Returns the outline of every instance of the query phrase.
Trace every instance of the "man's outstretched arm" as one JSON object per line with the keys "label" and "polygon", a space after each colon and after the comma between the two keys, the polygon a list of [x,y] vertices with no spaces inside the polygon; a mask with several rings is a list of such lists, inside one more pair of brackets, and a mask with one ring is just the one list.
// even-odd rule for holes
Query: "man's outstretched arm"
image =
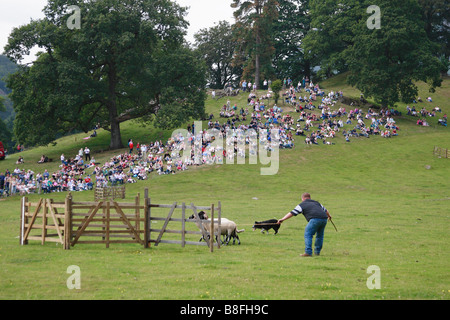
{"label": "man's outstretched arm", "polygon": [[281,224],[284,221],[294,216],[290,211],[289,213],[288,213],[282,218],[277,221],[277,224]]}

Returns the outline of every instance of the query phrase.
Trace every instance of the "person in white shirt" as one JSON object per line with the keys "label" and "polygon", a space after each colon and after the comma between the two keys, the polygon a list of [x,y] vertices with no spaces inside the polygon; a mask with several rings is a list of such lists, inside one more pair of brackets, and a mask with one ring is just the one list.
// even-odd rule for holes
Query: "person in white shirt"
{"label": "person in white shirt", "polygon": [[85,157],[85,161],[87,161],[91,159],[90,153],[90,149],[87,147],[85,147],[84,151]]}
{"label": "person in white shirt", "polygon": [[147,149],[148,151],[147,145],[144,144],[142,145],[141,146],[142,157],[145,159],[147,158]]}

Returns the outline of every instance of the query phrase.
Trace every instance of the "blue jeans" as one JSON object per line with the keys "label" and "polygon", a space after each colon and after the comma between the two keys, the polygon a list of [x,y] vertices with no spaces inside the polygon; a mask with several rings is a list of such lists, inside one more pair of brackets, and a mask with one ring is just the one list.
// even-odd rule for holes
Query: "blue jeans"
{"label": "blue jeans", "polygon": [[327,223],[327,219],[311,219],[305,228],[304,238],[305,240],[305,253],[311,255],[312,255],[312,248],[313,236],[316,235],[314,247],[314,253],[318,255],[322,249],[324,234],[325,227]]}

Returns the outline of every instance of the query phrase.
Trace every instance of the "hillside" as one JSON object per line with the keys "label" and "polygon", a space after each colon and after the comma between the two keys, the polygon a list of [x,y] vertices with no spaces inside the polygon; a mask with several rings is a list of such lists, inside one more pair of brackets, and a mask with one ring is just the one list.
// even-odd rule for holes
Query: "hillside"
{"label": "hillside", "polygon": [[[80,147],[88,146],[92,151],[99,162],[105,161],[113,155],[127,150],[108,152],[109,138],[109,133],[101,129],[98,132],[98,137],[87,141],[82,140],[90,134],[81,133],[64,137],[56,141],[56,147],[49,146],[45,147],[34,148],[21,154],[27,160],[27,167],[34,170],[45,169],[55,170],[57,167],[56,163],[49,164],[37,165],[36,163],[43,154],[55,160],[59,160],[59,156],[63,153],[67,156],[76,154]],[[402,112],[402,116],[398,120],[408,126],[402,128],[405,133],[410,133],[419,134],[423,132],[441,132],[446,130],[437,125],[437,119],[441,116],[450,112],[450,107],[448,101],[450,101],[450,76],[443,81],[442,87],[432,94],[428,92],[428,86],[424,83],[418,84],[420,90],[419,94],[424,101],[430,95],[433,99],[433,103],[429,103],[425,102],[417,104],[410,104],[410,106],[415,106],[419,111],[422,107],[429,109],[436,106],[441,108],[442,112],[437,114],[436,119],[430,119],[430,127],[424,128],[414,125],[416,118],[414,117],[406,116],[406,103],[399,103],[397,107],[398,111]],[[122,130],[123,144],[126,145],[129,138],[133,138],[134,142],[147,143],[157,140],[167,141],[171,134],[172,130],[161,131],[150,126],[145,127],[133,121],[122,124]],[[360,92],[346,84],[346,80],[347,74],[341,74],[319,84],[326,92],[343,90],[344,96],[359,100]],[[214,114],[214,120],[219,119],[222,123],[227,120],[219,117],[219,112],[222,106],[227,103],[227,98],[213,99],[209,94],[206,104],[206,114]],[[231,106],[235,104],[240,108],[247,106],[247,94],[242,93],[238,96],[229,98]],[[0,162],[0,171],[13,168],[18,155],[8,157],[7,161]],[[292,113],[294,109],[280,100],[279,106]],[[334,109],[341,107],[351,108],[350,106],[339,103],[337,103]],[[319,115],[321,111],[316,109],[315,113]],[[265,94],[260,90],[259,95]],[[293,117],[298,116],[293,112]],[[203,125],[206,127],[206,120]]]}
{"label": "hillside", "polygon": [[[108,250],[101,245],[80,245],[67,252],[55,245],[35,243],[20,247],[17,238],[20,216],[20,196],[5,198],[0,203],[0,297],[4,299],[167,299],[205,300],[222,299],[240,300],[343,299],[449,299],[448,265],[450,258],[447,248],[449,224],[448,215],[450,160],[436,157],[432,152],[435,145],[450,149],[448,127],[437,126],[438,117],[450,111],[450,81],[448,77],[435,93],[429,93],[425,84],[419,84],[421,99],[432,98],[433,102],[417,103],[416,109],[439,106],[443,112],[428,119],[430,127],[417,126],[417,117],[406,115],[406,104],[399,104],[397,108],[403,115],[394,119],[400,128],[398,136],[387,139],[377,136],[354,138],[348,144],[340,131],[333,140],[334,145],[306,145],[303,136],[295,136],[295,148],[281,150],[278,174],[266,176],[260,175],[261,164],[223,165],[204,165],[171,175],[151,174],[150,179],[127,185],[127,199],[131,200],[148,187],[153,203],[193,202],[202,206],[221,201],[224,216],[235,221],[245,232],[240,235],[241,245],[224,247],[211,254],[204,247],[163,245],[145,250],[137,245],[113,245]],[[304,260],[297,256],[303,252],[303,230],[306,224],[305,219],[300,217],[284,222],[277,235],[264,235],[251,229],[254,222],[283,216],[299,203],[301,193],[307,191],[330,211],[339,232],[327,225],[322,256]],[[25,160],[24,168],[36,171],[57,170],[60,154],[75,155],[79,148],[86,145],[95,151],[95,159],[103,164],[114,155],[128,150],[105,151],[109,141],[108,133],[100,130],[96,138],[84,141],[85,133],[59,139],[56,145],[28,150],[20,154]],[[145,143],[159,139],[166,141],[172,132],[141,127],[133,121],[123,125],[123,138]],[[83,271],[82,291],[67,290],[65,283],[67,265],[78,264]],[[345,96],[360,98],[358,92],[343,83],[345,74],[319,84],[327,91],[343,91]],[[382,274],[380,290],[369,290],[366,285],[367,268],[372,265],[379,266]],[[214,100],[208,97],[206,111],[222,122],[218,112],[227,99]],[[13,155],[0,163],[0,171],[15,169],[18,155]],[[93,192],[73,192],[76,201],[93,201]],[[229,99],[231,104],[246,108],[247,94]],[[53,193],[49,195],[29,195],[32,201],[41,197],[63,200],[65,193]],[[36,164],[42,153],[54,159],[52,163]],[[282,102],[278,104],[296,120],[299,115]],[[349,131],[354,123],[343,127]],[[345,106],[337,104],[333,109]]]}

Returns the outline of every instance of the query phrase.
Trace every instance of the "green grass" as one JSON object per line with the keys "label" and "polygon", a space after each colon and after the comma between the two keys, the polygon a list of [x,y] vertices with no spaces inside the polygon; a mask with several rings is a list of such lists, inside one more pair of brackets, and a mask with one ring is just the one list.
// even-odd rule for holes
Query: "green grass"
{"label": "green grass", "polygon": [[[211,253],[205,247],[162,244],[146,249],[138,245],[112,244],[108,250],[102,245],[77,245],[67,252],[58,245],[48,243],[43,246],[35,241],[26,246],[19,246],[20,197],[11,197],[0,202],[0,299],[173,299],[204,300],[267,299],[282,300],[305,299],[450,299],[448,234],[450,194],[450,160],[438,158],[431,153],[434,145],[450,149],[448,128],[435,125],[438,119],[430,119],[432,126],[425,128],[417,127],[412,117],[404,116],[396,120],[400,127],[400,136],[389,139],[378,137],[353,139],[348,144],[339,133],[335,145],[306,146],[301,138],[296,140],[296,149],[280,151],[280,166],[277,176],[260,176],[260,165],[218,165],[195,168],[179,174],[167,176],[152,175],[149,180],[127,186],[127,200],[148,187],[153,203],[170,203],[174,201],[207,205],[221,201],[224,216],[235,221],[245,232],[240,235],[242,244],[222,248]],[[339,231],[328,225],[321,257],[299,258],[304,249],[303,232],[306,222],[301,216],[283,222],[278,235],[265,235],[250,229],[254,221],[272,218],[280,218],[298,204],[303,191],[308,191],[329,210]],[[55,147],[31,149],[23,153],[27,168],[54,170],[59,163],[36,165],[42,152],[58,160],[61,153],[74,154],[84,142],[81,134],[62,138]],[[419,84],[421,98],[432,96],[435,102],[424,106],[439,105],[445,114],[449,112],[450,82],[447,78],[442,87],[431,95],[424,84]],[[152,127],[142,128],[133,123],[124,123],[122,137],[147,142],[161,135]],[[81,267],[81,290],[67,290],[67,268],[70,264]],[[377,265],[381,270],[381,290],[369,290],[366,285],[367,267]],[[357,96],[355,89],[348,88],[340,77],[321,84],[328,90],[333,89]],[[108,135],[99,130],[99,137],[86,143],[94,150],[107,150]],[[227,100],[212,101],[210,97],[207,102],[207,113],[213,112],[218,117],[219,109]],[[75,201],[93,201],[93,192],[74,193]],[[0,163],[0,170],[14,169],[15,155]],[[230,100],[245,108],[246,94]],[[118,151],[94,154],[102,162]],[[51,199],[62,200],[65,194],[51,194]],[[405,104],[399,104],[397,108],[405,114]],[[38,199],[39,195],[31,195],[30,200]],[[163,140],[171,133],[163,132]]]}

